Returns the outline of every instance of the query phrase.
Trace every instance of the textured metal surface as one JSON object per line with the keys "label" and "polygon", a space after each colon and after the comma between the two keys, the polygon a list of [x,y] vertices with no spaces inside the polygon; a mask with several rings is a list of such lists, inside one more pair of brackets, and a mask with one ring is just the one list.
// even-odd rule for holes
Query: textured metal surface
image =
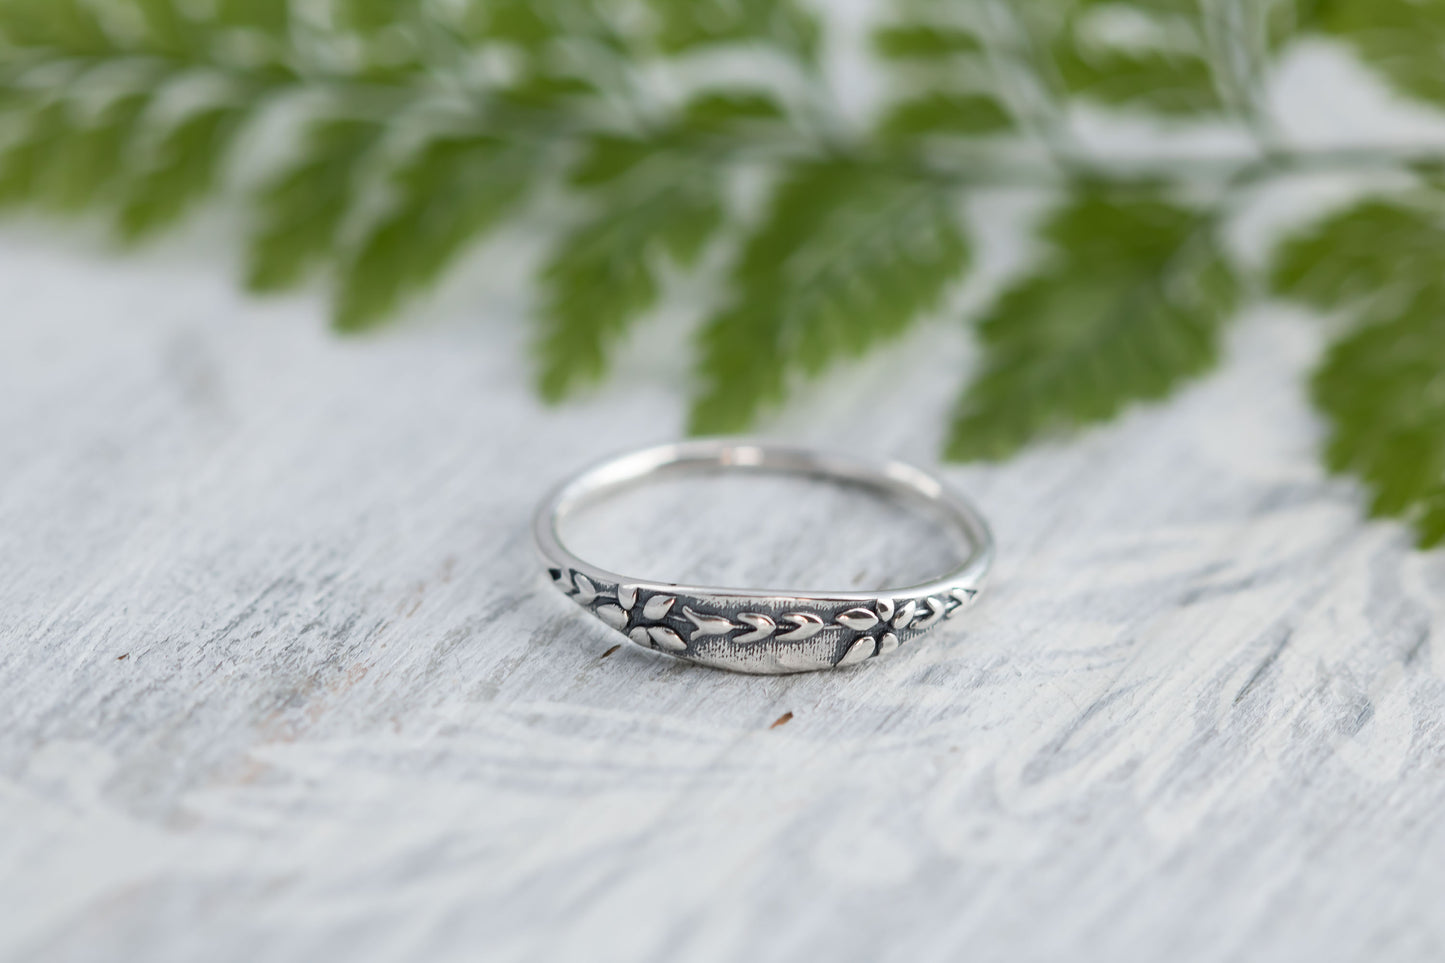
{"label": "textured metal surface", "polygon": [[[893,652],[970,605],[980,591],[994,555],[991,532],[975,509],[940,481],[909,465],[773,444],[704,440],[658,446],[609,460],[562,484],[537,508],[533,533],[552,580],[564,594],[635,644],[685,660],[724,669],[757,674],[781,674],[851,666]],[[866,487],[880,496],[910,501],[932,513],[970,547],[955,569],[921,584],[873,592],[802,593],[779,589],[734,589],[632,579],[585,562],[565,547],[558,531],[567,513],[623,488],[679,471],[795,474]]]}

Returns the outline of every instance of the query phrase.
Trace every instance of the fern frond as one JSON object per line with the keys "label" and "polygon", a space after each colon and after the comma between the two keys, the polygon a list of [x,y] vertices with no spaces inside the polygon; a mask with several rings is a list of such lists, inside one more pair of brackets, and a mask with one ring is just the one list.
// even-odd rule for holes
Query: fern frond
{"label": "fern frond", "polygon": [[231,142],[248,115],[242,107],[220,104],[197,111],[176,124],[160,138],[141,168],[124,186],[117,218],[118,231],[126,239],[138,239],[154,234],[175,222],[194,204],[204,199],[214,186]]}
{"label": "fern frond", "polygon": [[766,125],[776,132],[775,125],[788,119],[786,110],[776,99],[765,93],[754,91],[724,91],[707,91],[691,99],[680,111],[680,124],[687,129],[710,133],[737,133],[740,129],[756,125]]}
{"label": "fern frond", "polygon": [[1189,115],[1220,111],[1222,105],[1208,62],[1201,57],[1160,51],[1113,50],[1084,50],[1069,44],[1056,58],[1059,73],[1072,93],[1110,106],[1135,108],[1173,115]]}
{"label": "fern frond", "polygon": [[1310,21],[1312,26],[1351,45],[1365,61],[1378,70],[1400,91],[1410,96],[1445,104],[1445,70],[1441,70],[1441,51],[1445,49],[1445,2],[1437,0],[1314,0]]}
{"label": "fern frond", "polygon": [[[592,214],[567,233],[556,246],[539,278],[543,302],[538,352],[540,361],[539,388],[543,397],[554,402],[601,378],[606,369],[610,351],[639,316],[654,305],[658,295],[660,261],[666,256],[683,265],[692,261],[723,220],[720,185],[706,173],[663,152],[651,154],[649,159],[595,191]],[[585,165],[583,171],[595,177],[595,165]],[[591,176],[584,183],[597,184]]]}
{"label": "fern frond", "polygon": [[[1068,18],[1052,46],[1054,67],[1069,93],[1109,106],[1176,116],[1219,113],[1224,107],[1207,53],[1199,6],[1194,0],[1176,2],[1128,5],[1087,2]],[[1108,19],[1110,14],[1125,14],[1135,23],[1126,40]],[[1131,35],[1143,34],[1144,41]]]}
{"label": "fern frond", "polygon": [[1309,304],[1320,311],[1335,311],[1370,303],[1377,312],[1412,301],[1421,287],[1445,266],[1440,250],[1441,223],[1427,208],[1385,199],[1369,200],[1333,216],[1292,237],[1275,254],[1271,274],[1272,288],[1277,294]]}
{"label": "fern frond", "polygon": [[7,44],[19,49],[44,49],[71,56],[102,56],[115,50],[115,45],[91,6],[78,0],[6,0],[0,11],[0,37]]}
{"label": "fern frond", "polygon": [[[982,370],[959,402],[947,452],[953,458],[998,457],[1166,394],[1214,364],[1239,285],[1214,236],[1218,214],[1243,188],[1313,166],[1319,159],[1272,136],[1260,78],[1289,38],[1311,30],[1340,38],[1403,94],[1445,105],[1445,0],[1263,0],[1220,5],[1192,0],[1104,0],[988,5],[899,0],[871,35],[888,94],[876,123],[863,123],[836,102],[823,65],[825,10],[807,0],[0,0],[0,204],[61,212],[102,210],[126,238],[149,237],[244,179],[227,177],[248,134],[304,110],[291,151],[251,199],[246,282],[255,290],[283,289],[329,267],[336,327],[351,330],[380,324],[436,280],[474,242],[552,187],[575,205],[538,276],[537,382],[544,397],[558,400],[601,378],[629,330],[659,299],[665,273],[732,231],[732,199],[769,184],[761,213],[742,235],[716,306],[699,332],[690,428],[711,433],[748,428],[801,381],[901,334],[937,307],[970,258],[957,210],[965,191],[990,182],[1063,189],[1066,197],[1043,231],[1050,254],[1000,297],[981,322]],[[1445,367],[1445,230],[1425,188],[1334,217],[1286,247],[1272,275],[1278,292],[1354,321],[1315,379],[1315,400],[1332,424],[1329,464],[1360,476],[1375,493],[1375,510],[1411,519],[1426,542],[1445,541],[1441,372]],[[1149,176],[1107,170],[1074,133],[1070,112],[1080,101],[1162,117],[1233,121],[1259,140],[1267,161],[1212,162]],[[1165,184],[1194,186],[1222,184],[1221,198],[1198,210],[1163,201]],[[1439,159],[1382,155],[1373,161],[1438,178]]]}
{"label": "fern frond", "polygon": [[391,177],[395,198],[386,213],[375,221],[341,263],[333,319],[337,329],[352,331],[370,327],[382,321],[407,297],[435,280],[466,246],[523,203],[546,158],[536,142],[479,134],[442,136],[426,144]]}
{"label": "fern frond", "polygon": [[261,57],[252,76],[197,59],[207,42],[219,46],[239,35],[285,31],[274,3],[218,5],[213,21],[204,27],[185,18],[173,0],[121,0],[105,5],[68,0],[7,0],[0,7],[0,65],[11,68],[0,74],[0,124],[8,124],[13,134],[0,155],[0,198],[66,212],[97,206],[109,209],[121,237],[135,240],[168,227],[214,190],[237,134],[271,97],[277,74]]}
{"label": "fern frond", "polygon": [[976,136],[1009,132],[1015,124],[996,87],[996,80],[984,57],[985,48],[971,26],[961,23],[919,20],[885,24],[872,33],[873,48],[884,58],[897,66],[895,84],[900,95],[885,111],[876,128],[881,137],[898,145],[933,135]]}
{"label": "fern frond", "polygon": [[880,135],[894,142],[905,141],[925,135],[977,136],[1007,132],[1013,129],[1013,119],[1004,107],[993,96],[981,93],[955,93],[938,91],[917,96],[892,105],[879,124]]}
{"label": "fern frond", "polygon": [[809,61],[817,54],[820,31],[817,19],[792,0],[647,0],[658,24],[657,41],[661,49],[669,53],[683,53],[706,47],[731,44],[770,44]]}
{"label": "fern frond", "polygon": [[1404,310],[1384,321],[1367,325],[1333,345],[1312,383],[1314,401],[1332,424],[1326,455],[1330,469],[1357,475],[1374,492],[1370,510],[1377,516],[1399,517],[1415,526],[1421,548],[1445,544],[1445,393],[1439,389],[1445,365],[1445,288],[1437,286],[1422,291]]}
{"label": "fern frond", "polygon": [[65,144],[65,136],[70,121],[64,103],[52,103],[42,106],[36,105],[23,112],[12,108],[12,132],[9,141],[0,152],[0,205],[17,205],[27,202],[40,202],[45,196],[45,171],[55,169],[51,164],[58,160]]}
{"label": "fern frond", "polygon": [[1119,199],[1092,192],[1074,200],[1052,218],[1043,233],[1053,250],[1043,263],[1005,292],[982,320],[983,369],[964,394],[955,415],[947,447],[948,456],[958,460],[1003,458],[1028,443],[1110,418],[1131,402],[1157,400],[1217,363],[1221,331],[1232,313],[1236,287],[1232,272],[1218,252],[1207,221],[1196,212],[1157,200]]}
{"label": "fern frond", "polygon": [[149,99],[139,94],[122,94],[85,116],[76,116],[80,112],[74,104],[55,104],[51,117],[68,112],[68,123],[59,124],[49,137],[43,134],[31,144],[37,149],[37,163],[34,170],[30,199],[42,206],[61,212],[81,211],[104,196],[117,181],[125,163],[130,134],[136,128]]}
{"label": "fern frond", "polygon": [[1313,399],[1332,426],[1325,459],[1332,470],[1357,475],[1373,492],[1372,513],[1402,518],[1414,524],[1424,547],[1445,543],[1445,361],[1445,215],[1398,199],[1369,201],[1329,219],[1288,243],[1279,254],[1273,276],[1277,292],[1323,310],[1353,312],[1358,326],[1333,344],[1313,381]]}
{"label": "fern frond", "polygon": [[873,48],[884,58],[899,61],[933,61],[952,58],[962,55],[976,56],[984,53],[985,48],[974,32],[955,25],[923,22],[909,22],[882,26],[873,33]]}
{"label": "fern frond", "polygon": [[247,284],[252,290],[273,292],[301,282],[311,268],[327,260],[340,242],[340,230],[357,203],[359,169],[383,135],[386,128],[372,121],[344,118],[318,120],[309,126],[293,161],[262,186],[255,201],[256,215],[248,250]]}
{"label": "fern frond", "polygon": [[901,335],[918,318],[937,305],[948,284],[964,270],[969,252],[949,192],[940,185],[838,161],[799,164],[789,171],[773,195],[767,215],[746,242],[732,275],[734,298],[705,325],[691,428],[703,434],[747,429],[759,414],[782,400],[794,376],[818,374],[842,358],[857,356],[879,342]]}
{"label": "fern frond", "polygon": [[16,133],[0,153],[0,203],[28,203],[64,213],[102,204],[113,209],[118,234],[127,239],[141,238],[168,226],[211,192],[232,140],[250,114],[244,107],[232,104],[202,105],[178,120],[167,122],[150,117],[157,94],[149,90],[119,94],[97,108],[63,90],[9,109]]}

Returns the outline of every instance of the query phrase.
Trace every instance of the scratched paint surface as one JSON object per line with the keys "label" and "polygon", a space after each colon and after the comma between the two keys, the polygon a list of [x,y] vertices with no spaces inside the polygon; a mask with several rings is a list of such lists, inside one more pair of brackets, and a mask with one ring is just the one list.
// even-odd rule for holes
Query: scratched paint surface
{"label": "scratched paint surface", "polygon": [[[413,325],[367,341],[338,341],[320,329],[316,299],[253,303],[237,296],[209,228],[137,258],[19,224],[0,233],[0,954],[2,960],[1142,960],[1433,960],[1445,955],[1445,730],[1445,556],[1412,554],[1403,530],[1363,522],[1358,492],[1321,476],[1299,380],[1319,346],[1319,321],[1262,307],[1235,328],[1225,369],[1170,403],[999,467],[944,468],[992,517],[1002,550],[991,591],[971,614],[908,653],[841,674],[752,679],[677,665],[627,646],[550,589],[533,563],[526,520],[545,487],[592,457],[677,436],[683,376],[636,346],[615,385],[579,408],[538,408],[520,371],[522,292],[458,282]],[[862,505],[718,496],[701,504],[672,489],[623,506],[592,534],[660,570],[880,580],[918,563],[886,516]],[[771,429],[774,435],[931,463],[968,344],[935,328],[827,381]],[[658,521],[691,513],[695,532],[735,537],[738,554],[699,559],[688,539],[657,537]],[[481,264],[511,256],[502,243],[478,255]]]}

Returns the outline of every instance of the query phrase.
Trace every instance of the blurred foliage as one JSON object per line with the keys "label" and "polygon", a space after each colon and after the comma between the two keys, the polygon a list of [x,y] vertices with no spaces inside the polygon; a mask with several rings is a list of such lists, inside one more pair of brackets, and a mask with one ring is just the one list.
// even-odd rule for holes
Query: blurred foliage
{"label": "blurred foliage", "polygon": [[1083,190],[1042,229],[1050,250],[1035,270],[1002,293],[980,327],[985,361],[958,408],[948,452],[959,459],[1004,457],[1032,439],[1113,417],[1132,401],[1163,398],[1179,383],[1212,367],[1218,358],[1224,326],[1233,312],[1237,282],[1217,246],[1209,214],[1153,199],[1116,199]]}
{"label": "blurred foliage", "polygon": [[[862,47],[802,0],[0,0],[0,205],[64,214],[100,211],[127,241],[155,235],[210,198],[229,195],[249,220],[246,280],[255,291],[279,291],[320,278],[332,286],[335,326],[359,331],[394,317],[492,229],[525,217],[553,238],[536,277],[535,353],[538,390],[551,401],[572,397],[605,377],[612,357],[681,276],[711,281],[697,335],[691,428],[702,433],[747,430],[805,381],[941,315],[972,264],[969,199],[1002,188],[1036,191],[1052,205],[1037,229],[1038,256],[977,314],[980,361],[958,404],[945,449],[953,459],[997,458],[1162,397],[1216,365],[1227,326],[1247,295],[1266,288],[1330,316],[1334,340],[1314,377],[1313,398],[1331,427],[1327,464],[1368,484],[1376,513],[1409,519],[1425,545],[1445,542],[1445,185],[1438,164],[1387,149],[1326,152],[1290,147],[1265,96],[1272,67],[1303,42],[1347,49],[1403,98],[1445,107],[1445,0],[879,0]],[[1220,226],[1259,185],[1324,166],[1396,170],[1404,187],[1323,219],[1277,250],[1267,279],[1227,252]],[[1254,140],[1249,157],[1141,163],[1091,155],[1074,134],[1080,110],[1151,119],[1161,129],[1229,125]],[[865,117],[829,81],[846,58],[869,58],[886,91],[883,104]]]}
{"label": "blurred foliage", "polygon": [[1445,194],[1424,193],[1370,201],[1325,221],[1309,234],[1287,243],[1277,259],[1273,281],[1277,290],[1324,311],[1346,313],[1353,322],[1330,349],[1314,378],[1313,397],[1332,425],[1326,456],[1330,468],[1362,477],[1374,491],[1374,514],[1406,517],[1414,523],[1425,545],[1445,542]]}

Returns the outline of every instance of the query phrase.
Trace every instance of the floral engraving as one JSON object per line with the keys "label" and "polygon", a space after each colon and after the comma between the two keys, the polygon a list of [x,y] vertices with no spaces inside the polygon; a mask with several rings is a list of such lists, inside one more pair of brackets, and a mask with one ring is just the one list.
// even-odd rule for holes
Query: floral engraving
{"label": "floral engraving", "polygon": [[[554,567],[548,571],[557,587],[611,628],[627,636],[636,645],[699,660],[698,646],[748,646],[780,643],[787,647],[775,651],[779,664],[790,665],[818,658],[817,640],[834,653],[829,661],[836,666],[849,666],[893,652],[910,639],[971,604],[978,589],[957,587],[944,594],[900,599],[884,595],[866,603],[799,599],[798,603],[813,608],[768,612],[743,609],[736,598],[701,596],[680,596],[633,583],[615,584],[600,582],[581,572]],[[810,648],[790,648],[806,642]]]}

